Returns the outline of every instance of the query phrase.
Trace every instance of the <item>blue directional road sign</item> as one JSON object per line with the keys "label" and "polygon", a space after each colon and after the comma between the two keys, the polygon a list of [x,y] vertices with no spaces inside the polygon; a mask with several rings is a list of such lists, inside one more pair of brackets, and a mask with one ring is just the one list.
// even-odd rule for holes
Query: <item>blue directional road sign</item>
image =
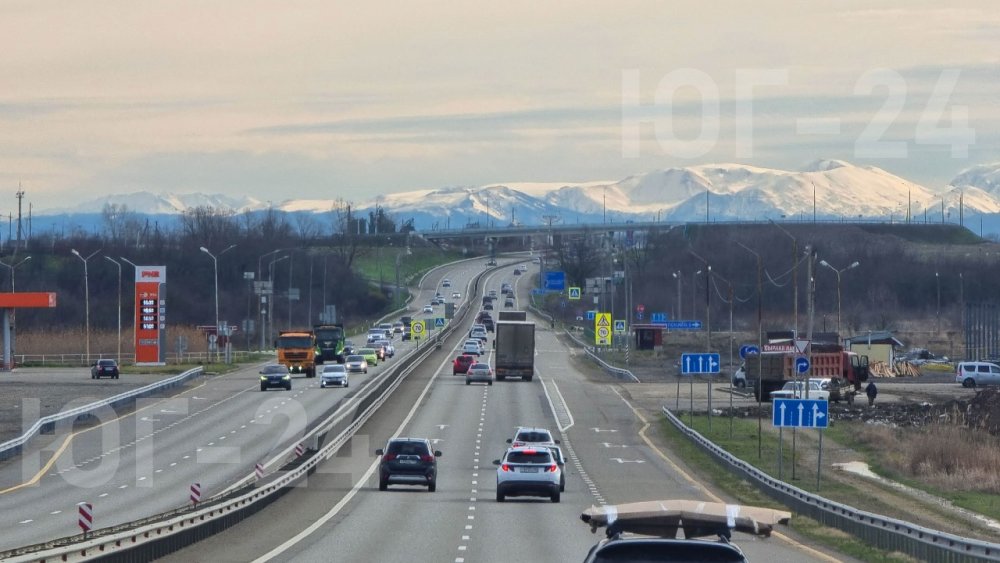
{"label": "blue directional road sign", "polygon": [[701,321],[695,320],[681,320],[679,321],[666,321],[665,323],[661,323],[668,329],[675,330],[697,330],[702,328],[702,324]]}
{"label": "blue directional road sign", "polygon": [[772,420],[775,427],[822,428],[828,428],[828,401],[816,399],[774,399]]}
{"label": "blue directional road sign", "polygon": [[565,272],[561,271],[547,271],[545,273],[543,285],[545,290],[554,291],[561,291],[565,289]]}
{"label": "blue directional road sign", "polygon": [[667,318],[665,313],[661,312],[655,312],[650,314],[650,322],[653,324],[662,324],[667,322]]}
{"label": "blue directional road sign", "polygon": [[742,345],[739,351],[739,355],[741,359],[745,359],[748,356],[755,355],[759,355],[760,351],[758,346],[754,345]]}
{"label": "blue directional road sign", "polygon": [[803,356],[800,356],[795,359],[795,367],[796,373],[800,374],[804,374],[809,371],[810,366],[810,362],[808,358]]}
{"label": "blue directional road sign", "polygon": [[597,311],[592,310],[588,310],[586,313],[586,319],[590,321],[592,321],[596,319],[596,315]]}
{"label": "blue directional road sign", "polygon": [[716,353],[682,353],[681,364],[682,374],[687,374],[710,373],[715,374],[720,372],[720,354]]}

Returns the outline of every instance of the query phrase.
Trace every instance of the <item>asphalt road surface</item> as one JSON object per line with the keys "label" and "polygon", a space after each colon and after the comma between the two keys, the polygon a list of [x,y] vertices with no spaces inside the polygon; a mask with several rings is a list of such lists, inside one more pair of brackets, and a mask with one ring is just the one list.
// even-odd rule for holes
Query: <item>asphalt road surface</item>
{"label": "asphalt road surface", "polygon": [[[0,464],[0,530],[0,551],[76,534],[76,503],[87,501],[94,504],[95,526],[101,529],[185,506],[191,483],[200,483],[206,498],[253,472],[254,464],[296,442],[307,424],[344,404],[385,368],[383,363],[365,375],[352,374],[350,388],[319,389],[319,378],[294,377],[291,392],[278,389],[260,392],[256,365],[223,375],[201,377],[171,399],[141,399],[133,412],[120,416],[110,408],[98,414],[96,424],[59,427],[54,434],[38,437],[20,457]],[[466,284],[484,267],[477,259],[430,273],[413,307],[429,302],[442,277],[450,277],[457,291],[467,292]],[[414,345],[410,342],[396,342],[396,360],[388,360],[389,366]],[[118,380],[98,380],[104,383],[131,382],[124,376]]]}
{"label": "asphalt road surface", "polygon": [[[490,386],[464,384],[464,378],[452,376],[450,363],[461,339],[448,340],[450,351],[413,374],[374,418],[369,421],[345,451],[324,463],[308,482],[233,528],[166,558],[170,561],[377,561],[382,562],[445,561],[458,563],[524,561],[581,561],[591,546],[599,540],[579,519],[580,512],[592,505],[674,498],[720,500],[698,483],[696,473],[682,466],[648,439],[657,429],[622,396],[620,384],[611,379],[592,381],[572,368],[571,350],[544,323],[538,322],[535,381],[506,380]],[[548,427],[561,437],[568,458],[566,491],[557,505],[546,498],[513,498],[502,504],[495,501],[495,468],[491,463],[501,455],[516,426],[533,425]],[[437,492],[429,493],[424,488],[399,486],[378,492],[374,451],[393,435],[429,437],[441,451]],[[765,541],[738,533],[733,539],[755,561],[843,561],[780,533]],[[518,284],[523,304],[528,284]],[[500,279],[494,278],[486,288],[499,287]]]}

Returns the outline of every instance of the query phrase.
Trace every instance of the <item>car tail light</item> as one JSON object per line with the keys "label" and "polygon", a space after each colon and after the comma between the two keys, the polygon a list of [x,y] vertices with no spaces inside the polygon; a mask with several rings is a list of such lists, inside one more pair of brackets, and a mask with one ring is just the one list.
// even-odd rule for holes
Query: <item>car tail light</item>
{"label": "car tail light", "polygon": [[504,463],[501,466],[502,471],[506,472],[510,472],[511,470],[511,468],[509,464]]}
{"label": "car tail light", "polygon": [[430,462],[434,461],[434,456],[430,455],[420,455],[420,460],[424,462]]}
{"label": "car tail light", "polygon": [[383,461],[391,461],[395,459],[396,459],[397,455],[395,454],[388,453],[383,455]]}
{"label": "car tail light", "polygon": [[549,466],[548,465],[547,472],[556,472],[558,468],[557,464],[553,464]]}
{"label": "car tail light", "polygon": [[533,449],[528,449],[524,450],[524,453],[529,455],[533,455],[537,453],[537,451]]}

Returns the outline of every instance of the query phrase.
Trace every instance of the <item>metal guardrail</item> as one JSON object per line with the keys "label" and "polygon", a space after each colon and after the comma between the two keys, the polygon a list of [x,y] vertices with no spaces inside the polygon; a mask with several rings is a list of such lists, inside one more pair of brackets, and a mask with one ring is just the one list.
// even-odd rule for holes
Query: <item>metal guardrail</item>
{"label": "metal guardrail", "polygon": [[[428,338],[402,360],[410,362],[394,366],[393,377],[387,377],[359,400],[354,408],[338,416],[334,414],[319,424],[306,436],[313,436],[317,445],[325,442],[326,434],[349,415],[355,415],[351,422],[328,443],[310,452],[302,463],[287,472],[279,471],[268,476],[273,479],[265,485],[227,500],[217,500],[200,509],[182,509],[168,514],[166,519],[151,523],[135,525],[130,529],[87,539],[80,537],[70,538],[71,545],[28,552],[4,559],[13,562],[42,561],[84,561],[94,559],[146,560],[161,556],[227,528],[260,509],[308,475],[317,465],[337,452],[389,397],[416,365],[437,349],[432,345],[436,338]],[[468,299],[459,307],[453,320],[438,336],[442,339],[450,335],[470,311],[474,301]],[[468,286],[473,292],[477,290],[482,276],[493,269],[478,273]],[[286,449],[280,456],[287,456],[290,450]]]}
{"label": "metal guardrail", "polygon": [[133,402],[137,399],[171,387],[177,386],[202,373],[203,368],[199,366],[176,376],[160,381],[82,406],[62,412],[40,418],[21,436],[0,444],[0,460],[5,460],[20,454],[24,445],[39,432],[51,430],[58,422],[89,416],[96,410],[106,407],[116,407]]}
{"label": "metal guardrail", "polygon": [[567,330],[566,335],[583,348],[587,356],[607,373],[621,379],[627,379],[637,384],[642,382],[629,370],[616,367],[609,364],[602,359],[593,352],[593,348],[578,338],[572,332]]}
{"label": "metal guardrail", "polygon": [[857,509],[808,492],[774,478],[726,451],[686,425],[665,406],[661,409],[669,421],[690,440],[739,477],[748,480],[764,493],[798,513],[845,532],[881,549],[906,553],[920,560],[960,563],[990,561],[1000,561],[1000,545],[963,537]]}
{"label": "metal guardrail", "polygon": [[[89,362],[84,353],[59,353],[55,354],[17,354],[12,357],[15,367],[29,366],[34,367],[89,367],[95,360],[105,358],[116,358],[117,354],[112,353],[102,354],[91,354]],[[190,363],[194,362],[211,363],[215,355],[215,352],[185,352],[180,354],[176,353],[167,353],[164,360],[167,364]],[[256,351],[232,350],[233,359],[250,357],[262,353]],[[134,364],[134,353],[122,353],[119,363],[123,365]]]}

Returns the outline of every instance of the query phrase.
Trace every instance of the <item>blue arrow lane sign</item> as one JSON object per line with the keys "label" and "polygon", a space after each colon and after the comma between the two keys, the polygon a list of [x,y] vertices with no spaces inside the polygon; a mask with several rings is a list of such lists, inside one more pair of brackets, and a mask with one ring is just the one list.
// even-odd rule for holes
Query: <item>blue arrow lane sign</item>
{"label": "blue arrow lane sign", "polygon": [[818,428],[828,428],[828,401],[813,399],[774,399],[772,422],[775,427]]}
{"label": "blue arrow lane sign", "polygon": [[681,361],[682,374],[715,373],[719,373],[721,365],[719,353],[683,353]]}

